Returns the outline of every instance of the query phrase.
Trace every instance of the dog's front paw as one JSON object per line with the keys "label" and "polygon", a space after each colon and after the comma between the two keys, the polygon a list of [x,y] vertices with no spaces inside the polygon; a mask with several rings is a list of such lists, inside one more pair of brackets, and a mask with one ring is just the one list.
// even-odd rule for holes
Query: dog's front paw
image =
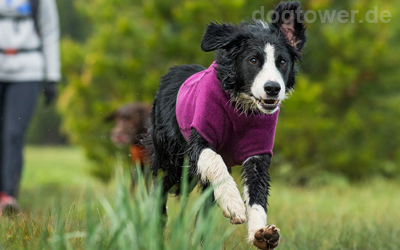
{"label": "dog's front paw", "polygon": [[259,230],[255,232],[254,237],[253,243],[258,249],[265,250],[273,249],[277,247],[279,243],[280,239],[279,231],[281,231],[275,225],[271,225],[267,227],[260,229]]}
{"label": "dog's front paw", "polygon": [[[230,218],[230,223],[233,224],[242,224],[246,222],[246,216],[245,212],[242,211],[242,208],[231,208],[227,207],[227,209],[223,211],[223,215],[228,218]],[[243,206],[244,208],[244,205]]]}
{"label": "dog's front paw", "polygon": [[244,203],[237,188],[236,184],[232,181],[233,183],[228,182],[221,185],[215,188],[214,193],[215,198],[219,205],[223,211],[223,215],[228,218],[231,218],[230,223],[235,224],[242,224],[246,222],[246,211]]}

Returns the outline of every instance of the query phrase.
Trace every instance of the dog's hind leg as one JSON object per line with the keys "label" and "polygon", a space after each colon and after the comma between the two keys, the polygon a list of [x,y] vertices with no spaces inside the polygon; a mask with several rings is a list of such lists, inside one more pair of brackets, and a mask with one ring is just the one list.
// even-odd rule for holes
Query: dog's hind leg
{"label": "dog's hind leg", "polygon": [[[174,186],[179,183],[182,171],[183,159],[184,159],[182,147],[180,141],[170,137],[168,131],[160,128],[160,126],[156,127],[152,125],[149,130],[150,135],[146,141],[146,146],[150,154],[151,162],[150,167],[153,175],[155,190],[160,189],[162,199],[161,209],[163,216],[163,220],[166,221],[167,217],[167,212],[166,205],[169,191]],[[163,185],[160,188],[159,185]]]}
{"label": "dog's hind leg", "polygon": [[[161,178],[162,185],[161,190],[163,202],[162,205],[162,213],[166,220],[167,214],[166,206],[169,190],[177,184],[178,187],[181,179],[183,162],[184,159],[183,154],[173,155],[171,151],[170,153],[165,146],[163,147],[159,142],[153,141],[156,149],[153,153],[151,167],[153,171],[154,178],[154,182],[155,186],[159,185],[159,179],[157,175],[160,170],[162,173],[162,180]],[[157,172],[154,170],[158,170]]]}
{"label": "dog's hind leg", "polygon": [[270,154],[260,155],[251,157],[246,160],[243,165],[243,175],[242,173],[244,187],[243,191],[247,210],[248,221],[247,225],[248,231],[248,240],[260,249],[272,249],[278,246],[280,238],[279,230],[275,225],[267,226],[267,198],[269,194],[270,178],[268,171],[271,159]]}
{"label": "dog's hind leg", "polygon": [[190,175],[195,176],[195,175],[199,176],[202,183],[210,183],[214,188],[214,197],[220,207],[223,211],[225,217],[231,218],[231,224],[243,224],[246,220],[245,207],[239,191],[235,182],[228,170],[221,156],[217,154],[210,144],[194,129],[192,129],[189,140],[188,154],[190,163]]}

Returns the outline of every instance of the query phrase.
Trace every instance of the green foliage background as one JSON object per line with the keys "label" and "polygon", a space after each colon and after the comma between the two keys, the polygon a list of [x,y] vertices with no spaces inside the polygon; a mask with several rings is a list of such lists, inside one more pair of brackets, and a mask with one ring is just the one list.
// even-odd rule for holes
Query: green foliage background
{"label": "green foliage background", "polygon": [[[397,69],[400,60],[399,28],[394,20],[400,9],[395,1],[331,0],[303,0],[302,5],[304,10],[348,10],[359,10],[354,23],[339,23],[336,18],[333,23],[322,23],[320,19],[308,25],[308,40],[300,67],[296,90],[292,97],[282,106],[274,150],[273,168],[276,174],[295,183],[307,183],[311,178],[323,182],[336,175],[352,180],[374,175],[392,177],[400,175],[399,119],[400,115],[400,73]],[[83,18],[82,26],[89,27],[85,33],[86,39],[63,38],[62,45],[63,71],[68,83],[62,92],[57,104],[63,116],[63,129],[74,143],[82,146],[95,164],[95,173],[106,180],[115,164],[115,149],[108,140],[110,125],[104,124],[103,118],[121,104],[133,101],[143,101],[151,103],[158,86],[160,77],[173,65],[194,63],[207,66],[213,61],[213,54],[202,52],[200,48],[201,39],[207,24],[212,21],[235,22],[251,17],[253,12],[265,5],[265,13],[273,8],[279,1],[225,0],[221,1],[157,0],[101,0],[91,1],[75,0],[74,4]],[[378,6],[378,10],[390,10],[393,19],[388,23],[365,23],[365,13],[369,10],[374,10],[374,6]]]}

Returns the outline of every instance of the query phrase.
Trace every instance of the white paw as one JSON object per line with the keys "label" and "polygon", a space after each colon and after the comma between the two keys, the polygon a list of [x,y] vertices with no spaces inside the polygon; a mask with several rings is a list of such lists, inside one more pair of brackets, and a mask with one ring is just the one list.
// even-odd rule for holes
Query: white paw
{"label": "white paw", "polygon": [[246,211],[245,206],[235,182],[231,179],[217,186],[214,191],[214,195],[216,200],[223,211],[223,215],[226,217],[231,218],[230,223],[235,224],[241,224],[246,222]]}

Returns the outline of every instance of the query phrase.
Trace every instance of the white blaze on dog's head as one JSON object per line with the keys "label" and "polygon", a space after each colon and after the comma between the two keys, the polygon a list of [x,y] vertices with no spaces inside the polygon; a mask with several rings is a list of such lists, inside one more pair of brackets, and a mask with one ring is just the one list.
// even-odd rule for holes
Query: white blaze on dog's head
{"label": "white blaze on dog's head", "polygon": [[[271,113],[275,112],[278,108],[279,103],[285,98],[285,94],[286,88],[284,80],[281,73],[276,66],[275,49],[272,45],[268,43],[265,47],[264,51],[265,53],[265,57],[264,62],[261,69],[256,76],[251,87],[251,93],[253,98],[260,110],[266,113]],[[270,107],[269,109],[265,109],[265,107]]]}
{"label": "white blaze on dog's head", "polygon": [[299,2],[286,2],[278,5],[272,16],[273,21],[269,24],[259,20],[254,20],[237,24],[212,23],[208,26],[200,47],[205,51],[216,51],[217,76],[224,90],[229,93],[237,110],[245,114],[260,113],[271,114],[278,110],[280,104],[288,93],[294,88],[296,72],[295,64],[301,57],[301,51],[306,40],[303,17]]}

